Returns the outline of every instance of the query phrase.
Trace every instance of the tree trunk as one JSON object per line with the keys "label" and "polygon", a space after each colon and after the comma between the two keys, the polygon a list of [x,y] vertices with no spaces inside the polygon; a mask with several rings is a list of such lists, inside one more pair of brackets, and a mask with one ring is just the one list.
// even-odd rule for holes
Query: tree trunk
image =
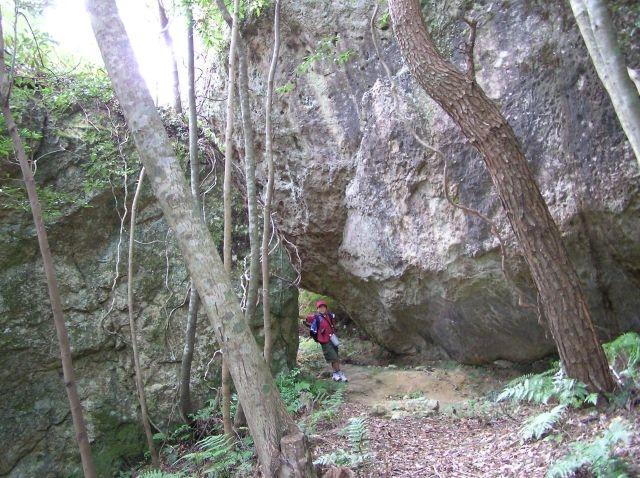
{"label": "tree trunk", "polygon": [[283,437],[299,433],[298,428],[287,413],[277,388],[239,306],[235,293],[202,217],[194,212],[192,197],[181,169],[148,90],[141,76],[124,27],[119,17],[114,0],[86,0],[96,38],[116,93],[156,196],[168,223],[175,235],[191,276],[201,296],[202,302],[219,342],[223,345],[229,367],[240,401],[245,404],[245,412],[264,476],[315,476],[307,447],[306,458],[295,463],[284,459],[280,448]]}
{"label": "tree trunk", "polygon": [[274,45],[267,85],[267,93],[265,109],[265,158],[267,165],[267,183],[265,193],[263,219],[263,231],[261,247],[262,267],[262,288],[263,310],[264,344],[263,354],[267,365],[271,366],[272,354],[272,341],[269,290],[269,241],[271,234],[271,205],[273,194],[274,175],[272,117],[271,118],[275,76],[280,44],[280,33],[279,29],[280,17],[280,0],[276,0],[274,15]]}
{"label": "tree trunk", "polygon": [[[258,292],[259,256],[259,242],[257,199],[255,179],[255,170],[256,164],[255,155],[254,136],[249,99],[248,74],[248,64],[245,46],[241,36],[237,33],[235,52],[238,60],[238,88],[245,148],[245,177],[247,192],[247,203],[249,228],[250,250],[249,282],[247,289],[245,317],[250,324],[255,316]],[[242,403],[238,403],[236,414],[234,418],[234,424],[236,428],[246,425],[246,418],[243,410]],[[229,26],[233,30],[235,24],[225,5],[224,0],[216,0],[218,7]]]}
{"label": "tree trunk", "polygon": [[76,438],[79,448],[85,478],[95,478],[96,474],[83,415],[82,407],[76,386],[75,372],[73,367],[70,343],[64,318],[62,305],[47,235],[42,216],[41,208],[37,194],[35,182],[22,141],[9,106],[9,76],[7,72],[4,53],[5,49],[2,26],[2,15],[0,10],[0,100],[7,130],[12,140],[16,156],[20,165],[29,200],[42,258],[53,315],[54,323],[59,344],[65,389],[69,403]]}
{"label": "tree trunk", "polygon": [[153,436],[150,424],[144,388],[138,350],[136,324],[134,315],[133,284],[134,272],[133,268],[134,246],[136,211],[145,172],[144,166],[140,172],[137,187],[134,196],[131,208],[129,245],[128,258],[128,274],[127,289],[128,311],[131,341],[133,353],[135,380],[138,397],[141,413],[141,418],[152,460],[152,464],[154,468],[158,468],[160,464],[158,454],[153,441]]}
{"label": "tree trunk", "polygon": [[[187,38],[188,52],[187,56],[188,64],[188,94],[189,116],[189,154],[190,162],[191,190],[195,212],[199,215],[203,214],[200,203],[199,194],[199,178],[198,139],[195,84],[195,68],[194,63],[193,16],[191,7],[187,5]],[[195,284],[191,281],[184,350],[181,362],[180,409],[183,420],[189,423],[189,415],[192,411],[190,395],[190,374],[193,357],[196,334],[197,316],[199,301],[198,293]]]}
{"label": "tree trunk", "polygon": [[[233,153],[234,98],[236,79],[236,52],[238,36],[238,22],[239,0],[234,0],[234,7],[229,56],[227,109],[226,116],[225,147],[224,179],[223,188],[224,227],[223,238],[223,254],[224,268],[227,274],[231,275],[232,265],[232,211],[231,182]],[[233,431],[230,410],[231,393],[229,365],[225,362],[228,357],[221,342],[223,348],[222,381],[222,401],[223,421],[225,434],[232,435]]]}
{"label": "tree trunk", "polygon": [[[235,49],[238,61],[238,88],[243,130],[245,150],[245,176],[247,191],[247,197],[250,249],[249,284],[248,283],[245,315],[248,321],[254,320],[256,309],[259,283],[258,279],[260,268],[260,253],[258,220],[259,222],[255,176],[256,164],[254,134],[249,100],[248,71],[248,65],[246,49],[242,38],[238,32],[237,43]],[[233,28],[233,19],[229,14],[223,0],[216,0],[217,5],[229,27]]]}
{"label": "tree trunk", "polygon": [[573,12],[597,73],[609,95],[619,120],[635,154],[637,162],[640,166],[640,97],[634,83],[629,74],[616,37],[616,30],[611,20],[606,4],[601,0],[570,0]]}
{"label": "tree trunk", "polygon": [[539,294],[544,312],[564,366],[569,376],[583,381],[592,391],[607,392],[615,388],[604,353],[598,341],[578,278],[571,264],[557,228],[542,197],[513,131],[494,103],[489,100],[473,78],[460,72],[440,55],[430,37],[422,17],[420,0],[390,0],[389,4],[395,35],[405,62],[416,80],[433,99],[450,115],[471,143],[482,155],[530,269]]}
{"label": "tree trunk", "polygon": [[170,53],[171,59],[171,71],[173,82],[172,86],[173,90],[173,99],[174,109],[177,114],[182,114],[183,112],[181,102],[179,76],[175,52],[171,35],[169,29],[169,21],[162,0],[157,0],[161,29],[161,33],[166,46]]}
{"label": "tree trunk", "polygon": [[190,387],[191,369],[196,338],[197,315],[199,304],[199,295],[192,279],[190,284],[189,307],[188,305],[187,323],[185,333],[185,342],[181,361],[180,388],[180,394],[179,401],[182,420],[186,423],[190,422],[189,416],[193,411],[190,392]]}
{"label": "tree trunk", "polygon": [[256,162],[254,140],[254,132],[251,117],[251,111],[249,101],[248,72],[247,57],[243,43],[239,42],[236,49],[239,62],[239,92],[245,147],[245,176],[247,192],[248,219],[249,227],[250,253],[249,282],[247,292],[245,316],[250,324],[255,317],[257,303],[260,268],[260,240],[258,224],[259,219],[258,212],[255,176]]}

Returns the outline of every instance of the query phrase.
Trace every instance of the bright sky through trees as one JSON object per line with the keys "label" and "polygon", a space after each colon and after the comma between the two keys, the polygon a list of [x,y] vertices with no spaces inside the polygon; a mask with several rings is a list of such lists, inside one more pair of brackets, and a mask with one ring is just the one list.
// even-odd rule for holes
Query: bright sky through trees
{"label": "bright sky through trees", "polygon": [[[155,0],[118,0],[117,4],[134,49],[143,76],[156,101],[164,105],[172,104],[172,82],[170,66],[170,55],[161,38],[157,6]],[[40,25],[59,45],[63,51],[98,64],[102,64],[102,60],[92,32],[89,17],[84,5],[84,0],[54,0],[45,10]],[[182,52],[186,51],[184,18],[174,16],[169,8],[170,28],[180,70],[183,70]],[[12,8],[12,2],[2,1],[4,11],[8,3]]]}

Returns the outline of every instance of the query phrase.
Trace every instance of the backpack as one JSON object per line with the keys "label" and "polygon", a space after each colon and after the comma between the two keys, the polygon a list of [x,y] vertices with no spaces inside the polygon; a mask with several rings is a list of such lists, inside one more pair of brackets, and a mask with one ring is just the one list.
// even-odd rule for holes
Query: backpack
{"label": "backpack", "polygon": [[317,326],[316,324],[315,331],[312,326],[316,320],[317,314],[315,313],[311,313],[313,314],[308,314],[305,319],[305,325],[310,328],[309,329],[309,336],[314,339],[313,340],[317,342]]}
{"label": "backpack", "polygon": [[[309,326],[310,329],[309,334],[314,341],[318,342],[317,333],[318,333],[318,329],[320,325],[320,319],[322,316],[318,313],[314,313],[312,314],[308,314],[305,319],[305,325]],[[334,327],[333,322],[335,319],[335,314],[331,313],[329,315],[331,326]]]}

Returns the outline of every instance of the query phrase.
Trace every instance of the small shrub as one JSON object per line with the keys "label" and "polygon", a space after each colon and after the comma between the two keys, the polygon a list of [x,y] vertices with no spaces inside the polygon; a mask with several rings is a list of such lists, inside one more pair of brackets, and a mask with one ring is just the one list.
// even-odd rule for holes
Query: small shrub
{"label": "small shrub", "polygon": [[276,88],[275,89],[276,93],[280,95],[284,95],[291,92],[295,87],[293,83],[292,82],[288,82]]}

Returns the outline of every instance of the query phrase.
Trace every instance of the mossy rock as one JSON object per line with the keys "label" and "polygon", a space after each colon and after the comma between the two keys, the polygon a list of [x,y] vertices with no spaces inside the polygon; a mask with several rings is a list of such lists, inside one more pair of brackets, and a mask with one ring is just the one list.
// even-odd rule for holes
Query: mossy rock
{"label": "mossy rock", "polygon": [[136,464],[144,459],[144,454],[146,445],[145,438],[142,428],[138,423],[130,422],[123,422],[118,415],[108,410],[104,409],[93,415],[96,431],[99,438],[93,446],[93,452],[96,469],[99,477],[111,477],[126,466]]}

